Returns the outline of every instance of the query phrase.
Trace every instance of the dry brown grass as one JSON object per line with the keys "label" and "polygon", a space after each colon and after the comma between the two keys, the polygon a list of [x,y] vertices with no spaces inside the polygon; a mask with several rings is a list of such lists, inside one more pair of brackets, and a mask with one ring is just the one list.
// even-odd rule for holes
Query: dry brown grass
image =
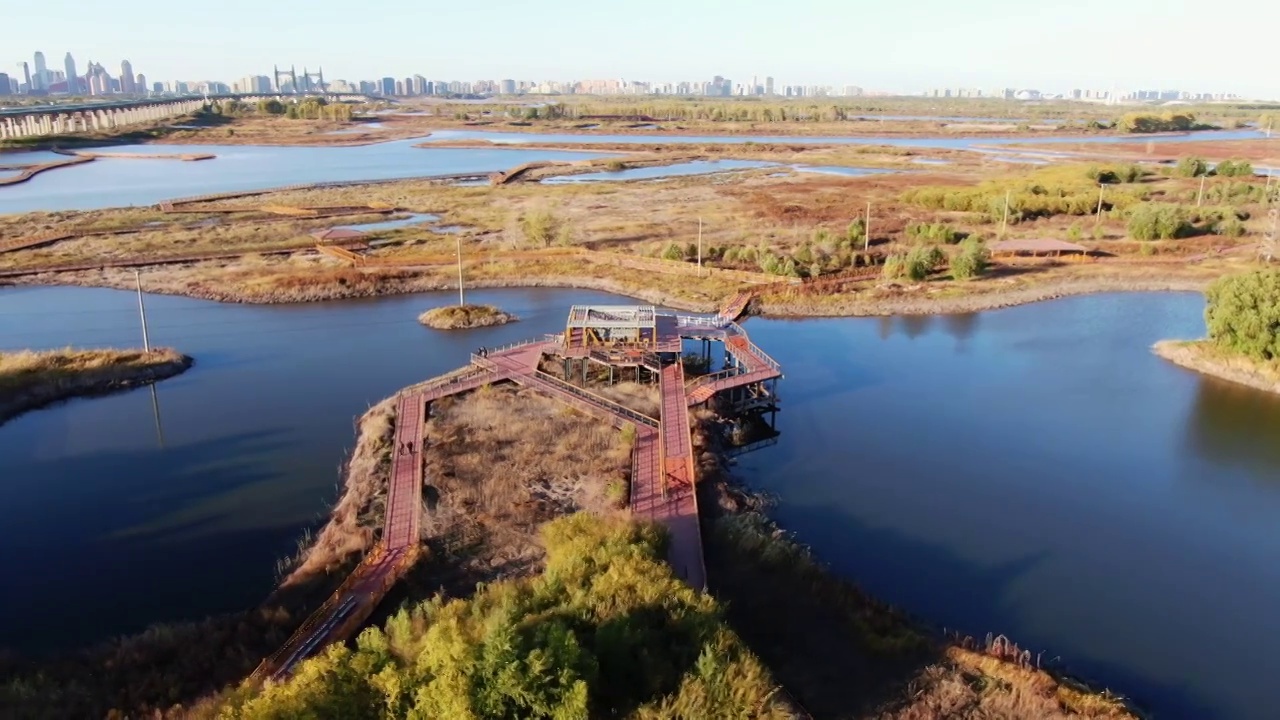
{"label": "dry brown grass", "polygon": [[[1000,229],[974,214],[928,210],[903,201],[904,190],[917,186],[970,187],[983,180],[1030,181],[1042,169],[998,167],[974,153],[964,153],[964,160],[939,171],[855,178],[794,174],[772,178],[772,171],[671,179],[660,183],[542,185],[528,182],[500,187],[460,187],[417,181],[339,188],[313,188],[266,195],[254,202],[293,205],[340,205],[375,202],[441,215],[441,224],[460,224],[468,282],[477,286],[560,286],[609,290],[684,309],[708,309],[741,288],[738,280],[721,276],[701,278],[548,258],[504,257],[503,252],[531,249],[521,218],[549,212],[556,228],[549,243],[630,257],[656,258],[674,244],[685,249],[697,239],[698,219],[703,220],[703,244],[708,266],[759,272],[758,257],[811,253],[828,274],[852,260],[863,263],[906,248],[905,228],[912,222],[947,222],[957,230],[993,239]],[[251,251],[279,248],[294,251],[293,257],[201,263],[156,271],[155,290],[219,300],[251,302],[302,302],[456,287],[448,271],[432,264],[453,253],[454,238],[414,227],[378,233],[395,243],[370,252],[375,261],[407,263],[427,257],[428,267],[345,267],[301,250],[310,244],[306,231],[334,222],[245,218],[206,228],[172,228],[129,235],[78,239],[0,257],[0,266],[37,267],[43,263],[175,255],[213,249]],[[1103,216],[1095,240],[1084,239],[1082,245],[1121,259],[1069,268],[1049,265],[1005,269],[978,283],[931,282],[921,287],[879,289],[879,281],[846,283],[768,295],[763,307],[769,313],[833,315],[896,311],[929,312],[931,308],[978,309],[1055,296],[1063,283],[1084,287],[1092,279],[1103,289],[1193,287],[1233,267],[1233,253],[1244,251],[1256,238],[1201,237],[1144,243],[1125,240],[1125,218]],[[809,148],[770,144],[756,148],[718,149],[786,160],[857,162],[861,155],[886,163],[910,160],[885,148]],[[67,225],[108,225],[146,217],[145,212],[123,210],[24,216],[9,223],[48,231]],[[1008,238],[1093,236],[1093,218],[1057,216],[1011,224]],[[850,222],[863,216],[868,201],[873,206],[871,251],[850,259],[839,244]],[[1155,201],[1184,200],[1196,182],[1152,174],[1142,185]],[[126,275],[109,271],[57,277],[59,281],[116,286]],[[658,148],[656,158],[687,154],[690,148]],[[1244,224],[1252,231],[1260,227],[1258,207],[1244,206],[1254,216]],[[1063,168],[1050,174],[1069,175],[1084,168]],[[1190,256],[1211,257],[1213,261],[1190,263]],[[807,273],[814,265],[806,260],[796,263]],[[737,259],[721,258],[730,249]]]}
{"label": "dry brown grass", "polygon": [[148,353],[138,350],[79,350],[68,348],[56,351],[0,353],[0,423],[23,412],[69,397],[104,393],[148,383],[178,374],[191,366],[191,359],[170,348],[157,348]]}
{"label": "dry brown grass", "polygon": [[909,684],[904,694],[908,698],[895,707],[874,716],[881,720],[1006,719],[1010,720],[1087,718],[1096,719],[1135,717],[1123,703],[1107,695],[1090,692],[1065,683],[1038,669],[1025,667],[987,654],[952,646],[947,649],[942,660],[925,668]]}
{"label": "dry brown grass", "polygon": [[355,555],[364,553],[373,546],[375,531],[382,523],[381,508],[384,504],[388,488],[397,398],[392,396],[371,407],[356,423],[358,436],[356,445],[347,464],[341,494],[331,511],[327,522],[310,546],[302,548],[291,573],[280,584],[284,588],[334,572]]}
{"label": "dry brown grass", "polygon": [[538,526],[552,518],[580,510],[606,514],[620,512],[610,494],[610,484],[624,483],[630,466],[630,449],[615,429],[592,420],[555,401],[526,390],[492,386],[478,392],[437,402],[426,428],[426,499],[428,507],[423,533],[439,542],[450,555],[459,557],[462,572],[477,578],[509,577],[535,571],[544,555],[537,533]]}
{"label": "dry brown grass", "polygon": [[1176,364],[1203,374],[1273,393],[1280,393],[1280,362],[1264,362],[1226,351],[1208,340],[1192,341],[1179,341],[1165,340],[1155,344],[1153,351],[1158,355]]}

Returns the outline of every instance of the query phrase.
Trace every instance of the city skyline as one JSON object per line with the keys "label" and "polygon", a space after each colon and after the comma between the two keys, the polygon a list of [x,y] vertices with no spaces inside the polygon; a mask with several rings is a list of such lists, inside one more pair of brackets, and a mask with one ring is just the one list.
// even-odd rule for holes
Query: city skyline
{"label": "city skyline", "polygon": [[[1187,88],[1257,98],[1280,98],[1280,84],[1266,72],[1266,28],[1203,12],[1187,1],[1112,3],[1084,0],[1067,7],[1038,7],[1006,0],[979,0],[961,5],[930,0],[896,4],[797,0],[784,8],[752,0],[725,10],[670,0],[654,0],[626,11],[581,0],[557,0],[535,5],[496,0],[481,20],[465,7],[401,7],[383,0],[367,0],[356,14],[329,0],[308,4],[308,11],[229,0],[215,8],[176,6],[160,16],[129,0],[120,3],[121,12],[86,23],[65,22],[76,15],[71,0],[50,0],[12,13],[13,19],[37,30],[27,41],[34,47],[69,47],[78,58],[127,56],[139,66],[159,70],[166,80],[228,80],[302,58],[327,66],[327,77],[357,80],[422,73],[430,77],[555,80],[582,78],[623,78],[665,83],[719,75],[734,78],[773,76],[790,84],[845,86],[915,95],[931,87],[1100,88]],[[1231,55],[1181,52],[1178,38],[1230,39]],[[226,53],[226,38],[235,37],[235,54]]]}
{"label": "city skyline", "polygon": [[526,79],[432,80],[420,73],[402,77],[384,75],[371,79],[326,81],[321,66],[313,73],[304,66],[301,75],[292,63],[282,71],[279,65],[273,65],[271,75],[250,74],[233,81],[214,79],[148,82],[143,74],[134,75],[130,60],[121,60],[119,75],[114,76],[100,63],[89,61],[85,74],[79,76],[72,51],[66,52],[63,71],[49,69],[42,50],[32,52],[34,74],[25,61],[20,62],[23,81],[0,71],[0,96],[11,92],[23,94],[87,94],[91,96],[121,94],[314,92],[323,88],[333,92],[356,92],[394,96],[439,95],[583,94],[594,95],[667,96],[845,97],[869,95],[921,96],[934,98],[1063,99],[1096,102],[1137,101],[1231,101],[1266,98],[1246,98],[1216,90],[1184,90],[1169,88],[1100,88],[1076,87],[1046,92],[1039,88],[1008,86],[996,88],[956,87],[935,87],[916,92],[869,91],[858,85],[811,85],[778,83],[774,77],[754,75],[747,82],[717,75],[710,79],[667,82],[619,79],[532,80]]}

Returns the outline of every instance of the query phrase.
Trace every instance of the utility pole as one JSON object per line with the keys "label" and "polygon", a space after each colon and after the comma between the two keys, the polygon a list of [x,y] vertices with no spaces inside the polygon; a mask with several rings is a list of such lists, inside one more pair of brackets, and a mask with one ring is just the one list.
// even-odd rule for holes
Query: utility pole
{"label": "utility pole", "polygon": [[459,288],[459,305],[460,307],[465,305],[463,277],[463,271],[461,249],[461,234],[455,234],[457,250],[458,278]]}
{"label": "utility pole", "polygon": [[1204,193],[1205,184],[1207,177],[1207,171],[1206,174],[1202,175],[1197,198],[1197,207],[1201,207]]}
{"label": "utility pole", "polygon": [[149,339],[144,305],[140,281],[140,274],[138,270],[135,270],[135,279],[137,291],[138,304],[141,322],[144,347],[144,351],[150,353]]}
{"label": "utility pole", "polygon": [[1105,184],[1100,183],[1099,201],[1095,215],[1095,229],[1100,223],[1103,206],[1103,197],[1105,189]]}
{"label": "utility pole", "polygon": [[698,276],[702,277],[703,272],[702,251],[702,220],[699,216],[698,223],[698,251],[697,255],[698,269]]}
{"label": "utility pole", "polygon": [[869,244],[871,235],[870,233],[871,211],[871,202],[869,200],[866,207],[866,221],[864,225],[864,253],[869,252]]}
{"label": "utility pole", "polygon": [[1007,227],[1007,222],[1009,213],[1010,195],[1010,191],[1006,190],[1003,216],[1000,234],[1001,239],[1003,239],[1006,233]]}

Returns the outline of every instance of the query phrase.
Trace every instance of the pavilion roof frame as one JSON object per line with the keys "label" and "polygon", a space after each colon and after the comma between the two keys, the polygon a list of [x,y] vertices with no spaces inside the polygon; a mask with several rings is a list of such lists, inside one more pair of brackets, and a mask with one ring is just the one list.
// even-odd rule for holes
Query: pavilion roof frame
{"label": "pavilion roof frame", "polygon": [[567,323],[567,328],[618,329],[656,329],[657,313],[653,305],[575,305],[571,307]]}

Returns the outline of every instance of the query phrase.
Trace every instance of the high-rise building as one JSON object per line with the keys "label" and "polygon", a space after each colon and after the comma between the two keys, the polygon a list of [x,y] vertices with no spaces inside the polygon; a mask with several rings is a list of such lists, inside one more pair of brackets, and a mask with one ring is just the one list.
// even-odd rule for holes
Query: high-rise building
{"label": "high-rise building", "polygon": [[412,79],[412,93],[415,95],[422,95],[427,94],[427,87],[428,83],[425,78],[425,77],[419,74],[415,74]]}
{"label": "high-rise building", "polygon": [[23,75],[27,93],[31,92],[33,88],[32,83],[32,78],[29,65],[25,61],[22,63]]}
{"label": "high-rise building", "polygon": [[502,79],[500,85],[500,93],[504,95],[512,95],[516,93],[516,84],[514,80],[510,79]]}
{"label": "high-rise building", "polygon": [[0,95],[7,95],[14,94],[10,77],[6,73],[0,72]]}
{"label": "high-rise building", "polygon": [[403,83],[403,90],[402,95],[414,95],[413,86],[413,78],[406,78],[402,81]]}
{"label": "high-rise building", "polygon": [[234,86],[234,91],[247,94],[264,94],[272,92],[272,80],[269,76],[251,75],[240,79]]}
{"label": "high-rise building", "polygon": [[396,82],[393,77],[383,77],[380,82],[379,93],[385,96],[394,96]]}
{"label": "high-rise building", "polygon": [[40,51],[34,52],[34,67],[35,73],[33,77],[34,84],[32,86],[32,90],[46,90],[48,85],[47,70],[44,54]]}
{"label": "high-rise building", "polygon": [[773,77],[766,77],[765,82],[765,94],[771,96],[775,94],[774,87],[775,82]]}
{"label": "high-rise building", "polygon": [[140,94],[146,94],[148,88],[145,75],[140,73],[136,75],[135,84],[136,91]]}
{"label": "high-rise building", "polygon": [[165,92],[165,84],[162,82],[155,82],[152,86],[152,92],[160,94]]}
{"label": "high-rise building", "polygon": [[73,95],[80,94],[79,80],[74,59],[71,53],[67,52],[64,59],[64,67],[66,76],[67,88],[67,93]]}
{"label": "high-rise building", "polygon": [[131,64],[126,58],[121,63],[121,73],[119,79],[121,92],[125,94],[132,94],[136,91],[134,75]]}

